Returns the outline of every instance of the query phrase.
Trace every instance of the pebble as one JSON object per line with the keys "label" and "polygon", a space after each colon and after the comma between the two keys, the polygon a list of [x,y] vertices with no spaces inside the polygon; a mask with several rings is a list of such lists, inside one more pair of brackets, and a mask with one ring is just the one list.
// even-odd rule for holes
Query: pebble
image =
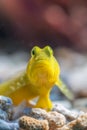
{"label": "pebble", "polygon": [[13,104],[12,100],[8,97],[4,96],[0,96],[0,119],[8,120],[12,118],[13,108]]}
{"label": "pebble", "polygon": [[7,122],[1,119],[0,120],[0,130],[19,130],[19,124],[17,123]]}
{"label": "pebble", "polygon": [[86,113],[82,115],[77,118],[76,120],[72,121],[69,123],[65,125],[61,128],[55,129],[58,130],[87,130],[87,113]]}
{"label": "pebble", "polygon": [[74,112],[66,108],[62,105],[57,103],[57,104],[54,105],[52,110],[58,112],[62,114],[69,120],[73,120],[77,118],[79,114],[78,112]]}
{"label": "pebble", "polygon": [[4,111],[1,109],[0,110],[0,119],[7,120],[8,122],[8,114]]}
{"label": "pebble", "polygon": [[8,111],[8,110],[13,104],[12,100],[11,99],[11,98],[3,96],[0,96],[0,108],[3,110]]}
{"label": "pebble", "polygon": [[39,120],[44,119],[42,120],[47,120],[49,122],[49,126],[50,130],[55,129],[57,127],[62,127],[64,124],[65,126],[66,120],[65,116],[55,111],[46,112],[45,110],[38,108],[33,108],[30,114],[28,115]]}
{"label": "pebble", "polygon": [[26,130],[49,130],[49,128],[48,121],[46,120],[38,120],[31,117],[25,116],[24,116],[20,118],[19,121],[19,125],[21,129]]}
{"label": "pebble", "polygon": [[[0,130],[38,130],[58,130],[87,130],[87,113],[84,112],[76,109],[74,108],[71,109],[71,105],[70,104],[68,109],[68,106],[66,109],[65,105],[58,103],[59,102],[54,103],[52,111],[47,112],[46,110],[38,108],[30,108],[26,107],[26,103],[25,101],[18,105],[19,106],[13,107],[13,103],[11,99],[9,97],[1,96],[0,97]],[[77,106],[79,104],[77,103],[76,103]],[[74,105],[75,106],[75,102]],[[83,104],[84,106],[84,103]]]}
{"label": "pebble", "polygon": [[65,125],[66,123],[66,119],[63,115],[59,113],[54,111],[55,112],[49,112],[47,117],[46,117],[49,123],[49,129],[51,130],[55,130],[53,129],[59,128]]}

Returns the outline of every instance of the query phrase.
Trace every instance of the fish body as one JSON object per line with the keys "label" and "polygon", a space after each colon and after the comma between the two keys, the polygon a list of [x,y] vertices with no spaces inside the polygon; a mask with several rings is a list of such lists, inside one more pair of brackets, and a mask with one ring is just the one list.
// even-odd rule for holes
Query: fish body
{"label": "fish body", "polygon": [[73,97],[72,93],[67,89],[66,85],[64,85],[60,78],[60,67],[58,63],[58,62],[54,56],[52,48],[50,46],[46,46],[43,48],[41,48],[37,46],[35,46],[31,51],[31,58],[30,58],[25,71],[23,72],[18,76],[12,79],[1,84],[0,85],[0,95],[3,95],[8,96],[13,99],[13,103],[16,105],[17,105],[24,100],[28,101],[36,97],[40,97],[39,98],[35,106],[36,107],[44,108],[48,110],[52,109],[52,103],[49,97],[51,89],[52,89],[54,85],[58,86],[63,93],[69,98],[72,99]]}

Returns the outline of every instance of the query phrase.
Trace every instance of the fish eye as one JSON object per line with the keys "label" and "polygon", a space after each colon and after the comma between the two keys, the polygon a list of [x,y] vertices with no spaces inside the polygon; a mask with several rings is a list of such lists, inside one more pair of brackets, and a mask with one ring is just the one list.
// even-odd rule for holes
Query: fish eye
{"label": "fish eye", "polygon": [[34,47],[31,51],[31,55],[34,56],[36,53],[36,48]]}
{"label": "fish eye", "polygon": [[35,55],[35,51],[34,48],[31,52],[32,55]]}
{"label": "fish eye", "polygon": [[53,55],[53,51],[51,47],[50,46],[46,46],[45,49],[45,51],[49,57],[50,56]]}
{"label": "fish eye", "polygon": [[33,49],[31,51],[31,55],[34,56],[39,52],[40,48],[37,46],[33,47]]}

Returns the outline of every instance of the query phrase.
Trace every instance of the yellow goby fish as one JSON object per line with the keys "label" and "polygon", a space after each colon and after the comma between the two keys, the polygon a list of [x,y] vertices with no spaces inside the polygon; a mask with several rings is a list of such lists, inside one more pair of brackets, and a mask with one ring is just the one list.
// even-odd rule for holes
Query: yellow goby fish
{"label": "yellow goby fish", "polygon": [[5,82],[1,84],[0,85],[0,95],[8,96],[11,98],[12,98],[14,104],[16,105],[23,101],[24,99],[28,101],[34,98],[39,96],[39,98],[35,106],[36,107],[44,108],[48,110],[52,109],[52,103],[49,97],[51,89],[52,89],[54,85],[58,86],[61,91],[70,99],[73,99],[73,95],[72,94],[67,88],[65,84],[64,85],[62,81],[60,78],[60,68],[58,62],[55,58],[53,54],[53,51],[51,47],[49,46],[43,47],[45,48],[40,48],[37,46],[35,46],[31,51],[31,57],[28,63],[26,70],[17,77]]}

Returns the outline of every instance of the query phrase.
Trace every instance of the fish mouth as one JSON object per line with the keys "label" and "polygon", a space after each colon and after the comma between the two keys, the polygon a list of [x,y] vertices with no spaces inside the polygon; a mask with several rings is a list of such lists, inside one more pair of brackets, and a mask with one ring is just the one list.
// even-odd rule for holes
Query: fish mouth
{"label": "fish mouth", "polygon": [[[41,75],[47,75],[51,74],[52,70],[53,72],[50,62],[49,62],[44,59],[40,59],[42,60],[37,60],[39,61],[35,62],[35,66],[34,67],[36,72],[37,69],[37,73]],[[37,75],[37,74],[36,73],[36,75]]]}
{"label": "fish mouth", "polygon": [[35,85],[37,84],[37,83],[41,86],[45,85],[43,86],[49,86],[49,83],[52,87],[52,84],[56,81],[57,77],[57,73],[56,75],[57,72],[55,70],[54,64],[51,64],[53,63],[49,60],[51,59],[46,58],[42,58],[38,57],[40,58],[35,59],[32,64],[31,66],[30,64],[29,70],[29,74],[28,75],[31,82]]}
{"label": "fish mouth", "polygon": [[35,62],[36,66],[41,67],[43,67],[48,66],[48,68],[51,64],[50,61],[49,61],[45,59],[42,59],[38,60]]}
{"label": "fish mouth", "polygon": [[41,57],[36,57],[35,60],[35,62],[38,62],[36,63],[41,62],[48,62],[49,64],[50,60],[50,59],[45,57],[41,58],[43,57],[39,58]]}

